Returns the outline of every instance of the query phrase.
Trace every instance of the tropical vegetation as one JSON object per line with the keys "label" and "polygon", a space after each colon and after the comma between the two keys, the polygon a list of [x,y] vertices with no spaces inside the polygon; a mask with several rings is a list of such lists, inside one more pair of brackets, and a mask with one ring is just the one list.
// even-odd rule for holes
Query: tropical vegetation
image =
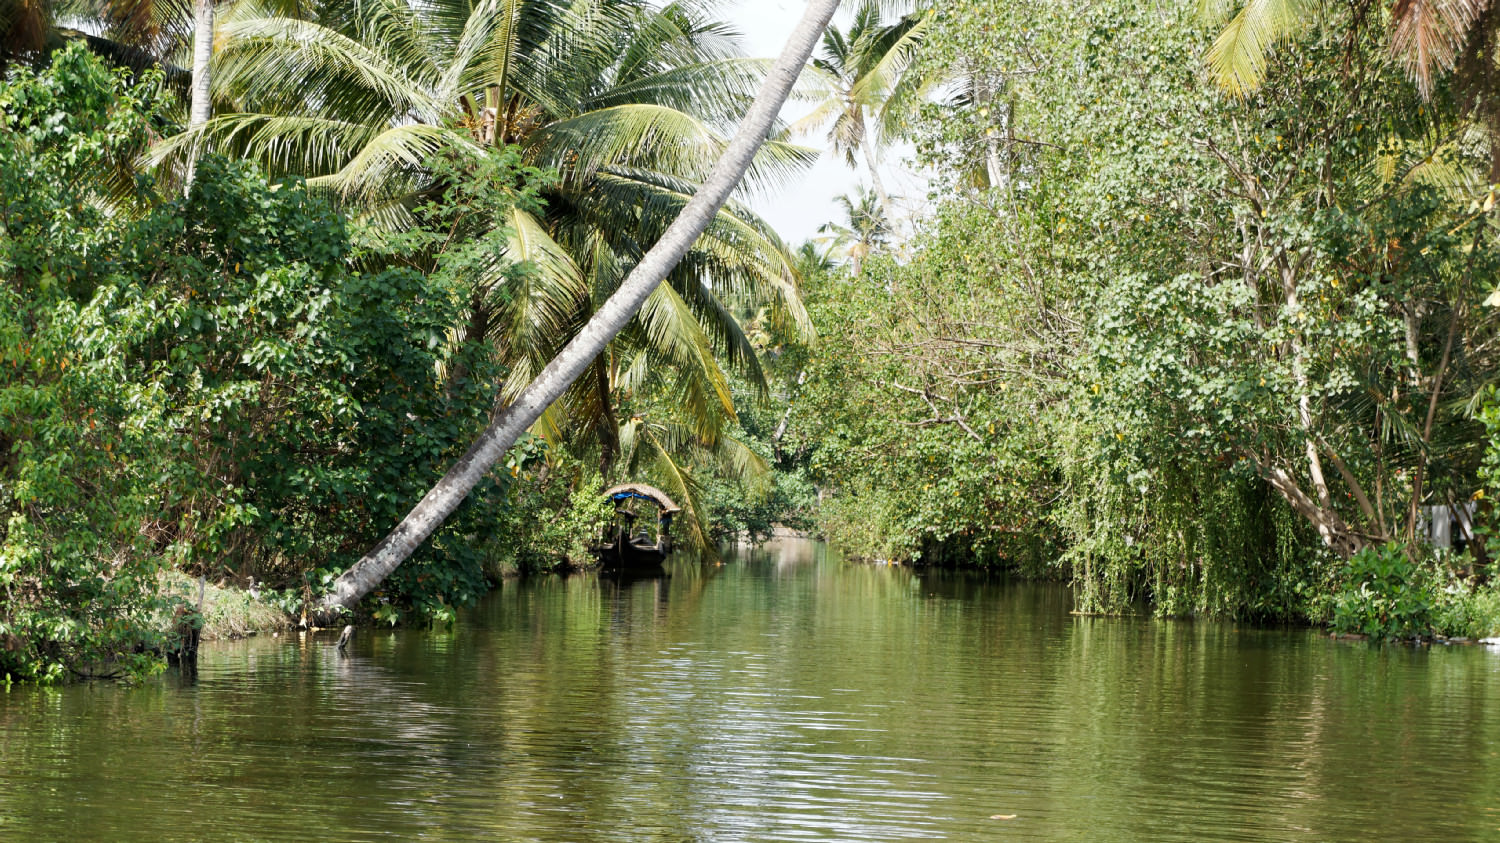
{"label": "tropical vegetation", "polygon": [[[1118,4],[972,4],[940,16],[921,72],[951,80],[951,99],[927,105],[920,149],[939,175],[938,201],[909,262],[876,255],[812,293],[814,320],[823,338],[807,388],[818,408],[798,416],[816,481],[836,492],[820,511],[828,533],[868,556],[915,560],[955,558],[1072,579],[1082,609],[1334,621],[1338,628],[1387,635],[1432,631],[1428,615],[1403,598],[1376,612],[1376,627],[1350,621],[1378,579],[1466,604],[1488,600],[1488,547],[1476,539],[1460,554],[1433,551],[1422,539],[1435,509],[1486,518],[1484,416],[1495,374],[1491,306],[1498,260],[1489,139],[1472,101],[1473,80],[1410,81],[1405,42],[1390,43],[1380,9],[1324,10],[1260,56],[1265,84],[1220,90],[1222,53],[1197,9]],[[1493,634],[1496,616],[1446,626],[1446,630]],[[1264,5],[1247,4],[1237,21],[1267,13]]]}
{"label": "tropical vegetation", "polygon": [[[1073,583],[1078,611],[1310,622],[1376,638],[1500,633],[1500,591],[1491,575],[1500,444],[1494,307],[1499,303],[1493,14],[1467,3],[1304,7],[1293,4],[858,3],[791,65],[750,58],[708,3],[622,0],[228,2],[212,5],[212,60],[191,71],[195,13],[187,4],[3,5],[0,157],[0,672],[31,680],[150,672],[200,618],[191,583],[250,584],[293,618],[317,624],[345,609],[386,622],[446,620],[509,574],[585,567],[610,507],[598,492],[626,479],[659,485],[685,506],[678,538],[696,553],[787,527],[818,532],[861,559],[996,567]],[[784,189],[815,161],[824,145],[861,179],[814,241],[793,249],[748,204],[752,192]],[[899,225],[881,174],[908,142],[932,189],[913,227]],[[806,117],[786,124],[756,91],[769,72],[784,95],[797,71]]]}

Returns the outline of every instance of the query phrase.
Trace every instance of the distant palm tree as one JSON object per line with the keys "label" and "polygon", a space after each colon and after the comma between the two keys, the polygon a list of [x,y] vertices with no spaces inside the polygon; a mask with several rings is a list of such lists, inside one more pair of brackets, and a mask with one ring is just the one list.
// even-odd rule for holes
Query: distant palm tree
{"label": "distant palm tree", "polygon": [[882,2],[864,0],[854,13],[854,18],[847,32],[831,27],[824,35],[822,49],[813,62],[828,92],[813,112],[793,126],[794,131],[812,131],[831,123],[827,137],[834,151],[842,155],[851,168],[857,166],[857,156],[862,156],[869,172],[874,192],[888,217],[894,212],[878,171],[880,144],[906,133],[907,124],[932,83],[911,70],[916,53],[932,21],[932,11],[916,11],[889,25],[882,23]]}
{"label": "distant palm tree", "polygon": [[819,227],[818,231],[826,235],[823,239],[828,245],[829,254],[842,254],[850,260],[853,273],[857,276],[861,274],[864,261],[873,250],[889,242],[892,228],[882,206],[874,193],[859,186],[855,198],[845,194],[835,198],[845,213],[845,222],[829,222]]}
{"label": "distant palm tree", "polygon": [[800,272],[805,276],[814,273],[825,273],[833,269],[835,264],[832,255],[834,249],[821,238],[817,240],[805,240],[796,250],[797,263]]}

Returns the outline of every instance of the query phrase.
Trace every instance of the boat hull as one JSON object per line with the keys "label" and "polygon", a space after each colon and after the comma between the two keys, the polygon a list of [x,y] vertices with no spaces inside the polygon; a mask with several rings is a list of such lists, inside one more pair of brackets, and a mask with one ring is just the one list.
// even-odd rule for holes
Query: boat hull
{"label": "boat hull", "polygon": [[606,570],[640,570],[660,567],[668,555],[665,550],[656,545],[641,545],[621,536],[611,543],[595,549],[601,561],[601,569]]}

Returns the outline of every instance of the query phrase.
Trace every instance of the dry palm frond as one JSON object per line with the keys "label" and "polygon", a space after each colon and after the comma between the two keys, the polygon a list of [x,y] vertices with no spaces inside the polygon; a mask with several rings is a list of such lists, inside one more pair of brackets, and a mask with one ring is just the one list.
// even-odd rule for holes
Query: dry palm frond
{"label": "dry palm frond", "polygon": [[1488,0],[1396,0],[1392,13],[1393,23],[1391,49],[1401,62],[1424,98],[1431,96],[1435,72],[1444,73],[1452,71],[1471,34],[1474,24],[1488,7]]}

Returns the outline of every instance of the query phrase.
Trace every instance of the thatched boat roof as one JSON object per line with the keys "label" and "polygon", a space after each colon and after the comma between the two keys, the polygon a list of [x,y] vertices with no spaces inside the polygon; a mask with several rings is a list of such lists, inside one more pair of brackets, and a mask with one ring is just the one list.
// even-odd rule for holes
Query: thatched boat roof
{"label": "thatched boat roof", "polygon": [[630,498],[641,498],[652,502],[658,506],[663,513],[675,513],[682,510],[665,493],[658,489],[649,485],[632,483],[615,486],[605,491],[604,495],[612,500],[619,501]]}

